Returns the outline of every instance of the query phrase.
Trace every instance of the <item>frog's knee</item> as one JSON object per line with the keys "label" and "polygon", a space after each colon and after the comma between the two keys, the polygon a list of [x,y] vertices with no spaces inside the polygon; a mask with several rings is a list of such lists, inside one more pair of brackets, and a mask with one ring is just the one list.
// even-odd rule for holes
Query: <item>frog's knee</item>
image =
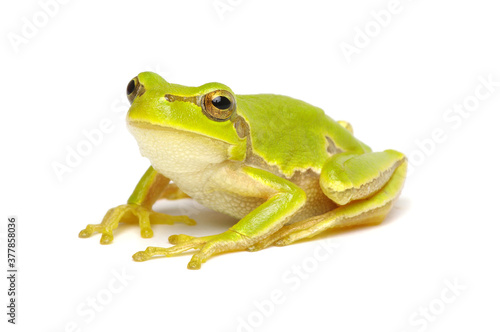
{"label": "frog's knee", "polygon": [[340,125],[346,129],[352,134],[353,134],[353,129],[352,125],[348,122],[346,121],[341,120],[337,121]]}

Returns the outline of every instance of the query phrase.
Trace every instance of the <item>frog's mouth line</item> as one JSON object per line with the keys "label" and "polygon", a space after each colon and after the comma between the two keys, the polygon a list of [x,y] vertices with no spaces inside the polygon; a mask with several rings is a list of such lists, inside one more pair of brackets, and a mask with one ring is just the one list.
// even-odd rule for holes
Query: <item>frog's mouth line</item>
{"label": "frog's mouth line", "polygon": [[133,120],[128,120],[127,122],[128,126],[136,128],[143,129],[162,131],[167,131],[176,132],[180,134],[187,133],[192,134],[211,139],[217,141],[230,145],[232,144],[228,142],[217,138],[216,138],[194,131],[187,130],[154,124],[148,122]]}
{"label": "frog's mouth line", "polygon": [[172,128],[170,127],[163,126],[156,124],[152,124],[148,122],[142,121],[132,120],[128,120],[127,123],[130,126],[146,129],[163,130],[167,130],[171,129],[176,130],[182,131],[181,130]]}

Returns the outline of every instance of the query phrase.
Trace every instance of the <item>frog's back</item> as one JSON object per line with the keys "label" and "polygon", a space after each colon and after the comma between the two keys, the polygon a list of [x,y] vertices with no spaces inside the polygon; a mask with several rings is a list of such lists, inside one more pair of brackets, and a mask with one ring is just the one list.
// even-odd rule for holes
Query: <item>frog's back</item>
{"label": "frog's back", "polygon": [[244,117],[250,128],[250,135],[253,153],[262,158],[267,164],[276,166],[285,176],[290,177],[297,171],[305,171],[309,169],[319,173],[326,159],[333,154],[343,151],[365,151],[370,149],[343,127],[325,114],[323,110],[307,103],[290,97],[268,94],[260,94],[258,95],[237,95],[238,114]]}

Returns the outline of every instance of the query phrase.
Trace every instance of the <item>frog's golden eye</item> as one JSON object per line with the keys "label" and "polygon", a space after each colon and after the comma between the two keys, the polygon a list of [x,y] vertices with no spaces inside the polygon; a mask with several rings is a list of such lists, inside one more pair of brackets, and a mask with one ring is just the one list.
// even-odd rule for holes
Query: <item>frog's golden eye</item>
{"label": "frog's golden eye", "polygon": [[236,103],[234,97],[230,92],[223,90],[215,90],[203,96],[202,104],[202,109],[205,115],[209,118],[215,121],[225,121],[229,119],[234,112],[236,108]]}

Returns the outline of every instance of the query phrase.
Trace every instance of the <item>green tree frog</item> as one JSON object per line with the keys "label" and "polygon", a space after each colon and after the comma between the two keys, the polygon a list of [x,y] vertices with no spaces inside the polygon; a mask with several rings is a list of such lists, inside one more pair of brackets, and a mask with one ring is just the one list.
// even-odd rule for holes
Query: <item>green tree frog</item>
{"label": "green tree frog", "polygon": [[109,244],[113,239],[113,231],[122,222],[138,222],[142,236],[147,238],[153,235],[151,224],[196,223],[186,216],[170,216],[153,211],[152,206],[159,199],[191,198],[208,207],[240,220],[222,234],[200,237],[173,235],[168,238],[173,247],[149,247],[133,255],[134,261],[144,261],[156,255],[172,256],[190,250],[196,250],[188,265],[189,269],[198,269],[211,256],[226,252],[243,250],[256,251],[272,245],[284,246],[302,239],[313,237],[329,229],[382,223],[401,191],[406,177],[407,159],[403,154],[394,150],[374,152],[366,145],[354,137],[351,125],[344,121],[334,121],[319,108],[297,99],[274,94],[236,95],[228,86],[218,83],[209,83],[196,88],[169,83],[155,73],[143,72],[131,80],[127,87],[127,94],[131,105],[127,115],[128,128],[136,139],[142,155],[149,159],[151,166],[142,177],[126,204],[110,209],[101,223],[88,225],[78,236],[85,238],[97,232],[102,234],[101,244]]}

